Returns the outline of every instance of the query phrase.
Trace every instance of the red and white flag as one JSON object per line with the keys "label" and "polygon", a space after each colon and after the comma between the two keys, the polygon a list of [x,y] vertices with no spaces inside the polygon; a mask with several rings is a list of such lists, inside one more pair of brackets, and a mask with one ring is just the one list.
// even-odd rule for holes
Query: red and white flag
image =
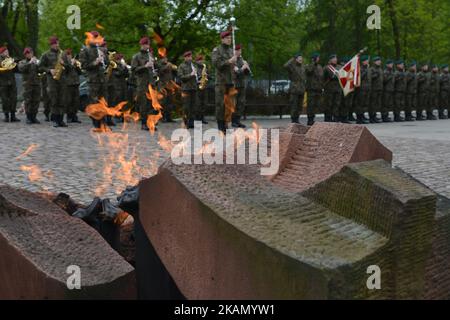
{"label": "red and white flag", "polygon": [[361,82],[360,73],[360,59],[359,55],[356,55],[339,70],[334,69],[333,72],[338,76],[341,87],[345,96],[354,91],[356,87],[359,87]]}

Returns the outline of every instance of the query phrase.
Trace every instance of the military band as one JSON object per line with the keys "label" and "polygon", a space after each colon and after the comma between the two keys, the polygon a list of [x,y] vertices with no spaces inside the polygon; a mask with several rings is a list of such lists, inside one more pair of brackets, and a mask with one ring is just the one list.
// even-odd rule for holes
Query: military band
{"label": "military band", "polygon": [[[67,123],[80,123],[77,115],[80,105],[80,74],[85,74],[89,89],[89,103],[96,103],[103,97],[111,107],[128,100],[129,107],[140,113],[142,130],[148,130],[146,120],[148,115],[156,113],[149,98],[149,85],[163,94],[160,102],[163,107],[163,122],[173,122],[172,115],[175,109],[177,82],[181,92],[182,110],[187,128],[194,128],[195,120],[207,124],[205,117],[208,99],[209,63],[200,53],[193,60],[194,52],[188,50],[183,56],[183,61],[178,67],[169,61],[164,50],[159,53],[159,58],[155,58],[149,37],[144,37],[139,40],[140,50],[133,58],[128,66],[122,54],[108,50],[106,42],[97,31],[90,31],[86,44],[77,56],[71,49],[61,49],[56,35],[49,38],[49,49],[38,59],[31,48],[25,48],[23,52],[24,59],[18,62],[11,58],[6,46],[0,47],[0,97],[6,122],[18,122],[16,115],[17,93],[15,74],[22,73],[24,93],[24,103],[27,125],[38,124],[37,115],[40,102],[43,102],[46,121],[52,120],[54,127],[67,127],[63,116],[67,114]],[[448,65],[424,64],[419,65],[416,61],[386,60],[384,64],[380,56],[360,55],[360,85],[352,92],[344,96],[337,73],[350,59],[333,54],[328,57],[328,62],[323,68],[320,62],[320,54],[316,52],[310,58],[310,63],[304,64],[303,54],[297,53],[284,64],[290,81],[289,96],[290,117],[293,123],[298,123],[306,100],[307,125],[314,125],[316,113],[324,113],[324,121],[361,124],[382,122],[448,119],[448,109],[450,105],[450,78]],[[215,71],[215,113],[218,129],[225,133],[229,124],[236,128],[246,128],[241,120],[245,113],[247,87],[252,74],[250,64],[245,60],[242,45],[234,45],[233,31],[225,31],[220,34],[220,44],[211,51],[211,66]],[[99,128],[103,125],[114,126],[114,119],[107,117],[99,121],[92,118],[94,127]],[[231,106],[226,103],[228,98],[234,101]],[[394,116],[392,120],[389,115],[390,111]],[[438,118],[433,114],[438,111]]]}

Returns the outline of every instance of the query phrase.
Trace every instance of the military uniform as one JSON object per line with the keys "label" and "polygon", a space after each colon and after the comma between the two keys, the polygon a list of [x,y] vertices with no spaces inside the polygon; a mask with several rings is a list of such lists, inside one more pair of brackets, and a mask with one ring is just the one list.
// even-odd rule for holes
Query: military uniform
{"label": "military uniform", "polygon": [[77,113],[80,107],[80,97],[79,88],[80,82],[79,77],[82,72],[80,68],[72,63],[67,54],[64,54],[63,57],[64,65],[65,69],[62,76],[63,86],[63,100],[67,115],[67,121],[74,123],[80,123],[77,116]]}
{"label": "military uniform", "polygon": [[400,112],[405,110],[405,98],[407,82],[406,81],[406,75],[404,71],[398,68],[394,74],[395,81],[394,88],[395,86],[394,95],[394,121],[399,122],[404,120],[400,117]]}
{"label": "military uniform", "polygon": [[245,125],[241,124],[240,120],[245,111],[246,98],[246,94],[248,79],[250,72],[248,69],[243,69],[245,62],[241,55],[237,59],[235,66],[236,68],[234,74],[234,85],[237,90],[236,101],[236,107],[235,111],[232,116],[232,122],[234,127],[238,127],[245,128]]}
{"label": "military uniform", "polygon": [[136,80],[136,102],[137,110],[140,114],[142,120],[143,128],[145,130],[145,123],[148,115],[154,112],[152,108],[151,103],[147,98],[148,86],[150,85],[155,86],[155,75],[152,69],[145,66],[153,57],[150,51],[142,50],[133,56],[131,64],[133,74]]}
{"label": "military uniform", "polygon": [[[201,120],[203,124],[208,124],[208,123],[205,119],[206,110],[207,110],[208,95],[208,91],[207,86],[205,88],[201,89],[199,88],[197,92],[197,102],[198,100],[197,109],[197,120]],[[196,62],[195,65],[196,69],[200,79],[201,79],[202,73],[205,67],[208,75],[208,67],[203,63]]]}
{"label": "military uniform", "polygon": [[[377,112],[382,112],[383,94],[383,83],[384,79],[383,78],[384,74],[381,65],[374,65],[371,69],[372,82],[371,93],[371,97],[369,107],[369,117],[371,123],[377,123],[381,122],[377,119]],[[380,58],[376,57],[375,56],[374,61],[376,61]]]}
{"label": "military uniform", "polygon": [[325,117],[325,121],[329,122],[333,121],[333,116],[338,118],[338,109],[340,105],[341,101],[341,92],[342,90],[337,75],[329,68],[336,68],[336,66],[328,65],[324,70],[324,87],[325,111],[324,109]]}
{"label": "military uniform", "polygon": [[427,111],[427,117],[428,119],[429,109],[429,93],[430,79],[431,77],[429,72],[422,70],[417,74],[418,92],[418,104],[417,111],[418,115],[422,115],[424,109]]}
{"label": "military uniform", "polygon": [[[104,50],[104,48],[98,47],[94,45],[90,45],[90,46],[83,48],[80,53],[80,61],[82,65],[82,69],[85,70],[88,83],[89,87],[89,93],[90,103],[97,103],[101,97],[107,98],[106,81],[105,72],[109,64],[108,56]],[[95,63],[99,55],[103,55],[103,63]]]}
{"label": "military uniform", "polygon": [[159,80],[158,85],[160,91],[165,90],[164,96],[161,102],[163,109],[163,122],[173,122],[171,114],[174,109],[173,99],[174,94],[172,90],[166,90],[165,91],[166,87],[174,80],[174,74],[173,76],[174,69],[173,65],[167,61],[163,59],[157,61],[156,67],[158,71]]}
{"label": "military uniform", "polygon": [[412,111],[415,110],[417,115],[416,119],[420,116],[421,118],[420,111],[417,110],[417,75],[415,71],[414,73],[411,69],[407,71],[406,76],[406,83],[407,81],[406,91],[405,112],[407,121],[415,119],[412,116]]}
{"label": "military uniform", "polygon": [[129,75],[129,69],[121,63],[117,61],[117,68],[113,69],[111,75],[107,80],[108,98],[108,104],[111,106],[117,106],[120,102],[127,101],[127,92],[128,88],[127,79]]}
{"label": "military uniform", "polygon": [[[392,68],[386,67],[384,71],[383,78],[383,94],[382,117],[382,122],[390,122],[391,120],[389,116],[389,112],[394,110],[394,98],[395,84],[395,80],[394,73]],[[388,60],[386,64],[390,64],[392,62]]]}
{"label": "military uniform", "polygon": [[232,46],[221,44],[221,45],[213,49],[212,56],[212,64],[215,68],[215,107],[216,119],[218,123],[219,130],[226,131],[226,120],[230,120],[225,118],[225,113],[224,96],[229,93],[233,86],[233,65],[230,64],[229,61],[234,55]]}
{"label": "military uniform", "polygon": [[[445,65],[441,68],[444,69],[440,76],[440,102],[439,117],[442,119],[448,119],[448,113],[450,105],[450,75],[448,71],[447,67],[449,66]],[[447,110],[447,114],[444,113],[445,110]]]}
{"label": "military uniform", "polygon": [[304,66],[296,61],[296,57],[289,60],[283,67],[287,69],[290,81],[289,97],[290,111],[291,119],[293,123],[299,123],[299,117],[301,113],[301,109],[303,105],[304,96],[306,88],[306,74]]}
{"label": "military uniform", "polygon": [[[8,71],[0,71],[0,98],[2,103],[3,111],[5,115],[5,122],[10,122],[8,121],[14,122],[19,121],[15,116],[17,100],[17,88],[16,84],[15,75],[16,69]],[[0,56],[0,65],[5,58]]]}
{"label": "military uniform", "polygon": [[178,76],[181,81],[182,96],[183,108],[187,122],[188,128],[194,128],[194,121],[196,113],[197,99],[197,89],[198,85],[196,72],[193,76],[192,72],[196,71],[193,61],[188,62],[184,61],[183,63],[178,66]]}
{"label": "military uniform", "polygon": [[51,49],[42,55],[39,66],[41,72],[45,72],[47,79],[47,89],[48,95],[50,99],[50,109],[53,120],[55,124],[54,126],[65,126],[64,121],[63,123],[64,105],[62,92],[63,88],[63,79],[55,80],[53,76],[50,71],[56,67],[57,63],[59,63],[58,59],[62,59],[62,50],[57,50]]}
{"label": "military uniform", "polygon": [[36,118],[38,111],[40,102],[41,90],[39,74],[39,68],[37,62],[37,60],[33,61],[30,59],[25,59],[19,62],[19,70],[23,76],[24,98],[25,106],[25,110],[28,124],[39,123],[39,122]]}
{"label": "military uniform", "polygon": [[361,83],[360,87],[355,89],[355,111],[357,115],[357,124],[363,124],[367,123],[367,122],[364,116],[364,112],[369,111],[369,106],[371,103],[371,98],[372,76],[372,72],[371,68],[367,65],[361,64]]}
{"label": "military uniform", "polygon": [[[306,79],[307,105],[308,125],[313,125],[314,123],[315,113],[320,112],[321,105],[321,101],[323,89],[323,69],[319,63],[314,62],[309,65],[305,67]],[[312,59],[316,59],[319,55],[313,55]]]}
{"label": "military uniform", "polygon": [[439,110],[439,104],[440,82],[440,77],[438,72],[436,71],[432,71],[430,76],[429,97],[429,108],[427,111],[427,118],[429,118],[434,120],[437,118],[432,114],[435,109]]}

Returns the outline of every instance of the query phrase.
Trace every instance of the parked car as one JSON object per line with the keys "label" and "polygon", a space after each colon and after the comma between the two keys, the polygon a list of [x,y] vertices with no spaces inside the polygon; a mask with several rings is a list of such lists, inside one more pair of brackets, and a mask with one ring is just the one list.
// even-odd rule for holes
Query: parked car
{"label": "parked car", "polygon": [[273,81],[271,86],[270,87],[270,94],[272,94],[273,95],[281,92],[286,93],[288,92],[290,84],[290,81],[288,80],[276,80],[274,81]]}

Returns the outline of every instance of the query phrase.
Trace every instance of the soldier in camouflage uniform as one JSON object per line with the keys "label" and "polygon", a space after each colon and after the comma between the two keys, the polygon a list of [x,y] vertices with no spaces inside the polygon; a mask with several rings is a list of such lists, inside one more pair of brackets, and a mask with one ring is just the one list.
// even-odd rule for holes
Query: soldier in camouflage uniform
{"label": "soldier in camouflage uniform", "polygon": [[[97,103],[102,98],[107,99],[106,81],[105,72],[109,64],[109,61],[107,53],[104,47],[100,47],[103,43],[99,43],[100,34],[96,31],[91,31],[92,41],[89,45],[81,50],[80,55],[80,61],[82,65],[82,69],[85,70],[88,81],[90,103]],[[95,128],[100,128],[104,120],[96,120],[92,118],[92,121]]]}
{"label": "soldier in camouflage uniform", "polygon": [[47,83],[48,93],[50,100],[51,114],[51,118],[54,127],[67,127],[66,123],[63,121],[64,109],[64,105],[62,92],[63,88],[63,79],[54,79],[55,73],[55,69],[58,63],[64,64],[62,57],[62,51],[59,46],[59,42],[58,38],[53,36],[49,40],[50,50],[49,50],[43,54],[40,60],[39,67],[41,72],[45,72],[47,77]]}
{"label": "soldier in camouflage uniform", "polygon": [[302,109],[306,87],[306,74],[305,69],[303,65],[303,59],[302,54],[298,53],[286,63],[285,63],[284,67],[288,72],[290,82],[289,97],[290,111],[291,119],[292,123],[299,123],[299,118]]}
{"label": "soldier in camouflage uniform", "polygon": [[[418,98],[417,115],[416,120],[426,120],[422,116],[424,110],[428,110],[429,106],[429,92],[430,78],[430,74],[428,71],[428,64],[422,64],[421,71],[417,74],[418,90]],[[428,112],[427,117],[428,119]]]}
{"label": "soldier in camouflage uniform", "polygon": [[314,53],[311,57],[311,63],[305,68],[306,78],[307,104],[308,125],[310,126],[314,124],[315,114],[320,111],[321,105],[321,101],[323,89],[323,70],[321,65],[319,64],[320,60],[320,53]]}
{"label": "soldier in camouflage uniform", "polygon": [[67,122],[74,123],[81,123],[77,116],[78,111],[80,107],[80,96],[79,89],[80,81],[79,76],[81,75],[82,71],[80,67],[76,62],[74,58],[72,49],[68,48],[63,55],[64,65],[65,69],[62,76],[63,86],[63,100],[67,115]]}
{"label": "soldier in camouflage uniform", "polygon": [[412,116],[412,111],[416,109],[416,115],[421,112],[417,112],[417,76],[416,72],[417,72],[416,62],[412,61],[409,65],[409,69],[406,74],[406,80],[407,84],[406,89],[406,94],[405,109],[406,121],[413,121],[417,119]]}
{"label": "soldier in camouflage uniform", "polygon": [[[443,65],[441,69],[440,82],[440,101],[439,118],[442,119],[448,119],[448,113],[450,105],[450,78],[449,69],[448,65]],[[447,114],[443,112],[445,112],[446,110]]]}
{"label": "soldier in camouflage uniform", "polygon": [[132,72],[136,79],[136,102],[137,110],[140,114],[141,120],[142,121],[141,128],[143,130],[149,130],[146,123],[148,115],[155,112],[152,107],[151,103],[147,98],[148,86],[150,85],[155,86],[155,78],[157,75],[155,65],[155,60],[153,56],[153,51],[150,46],[150,39],[147,37],[143,37],[140,41],[140,45],[141,47],[140,52],[134,55],[131,62]]}
{"label": "soldier in camouflage uniform", "polygon": [[369,108],[371,96],[372,75],[371,70],[369,66],[369,57],[366,55],[360,57],[361,65],[361,83],[360,87],[355,89],[355,109],[357,117],[357,124],[366,124],[369,122],[365,118],[364,114]]}
{"label": "soldier in camouflage uniform", "polygon": [[[4,122],[16,122],[21,121],[15,117],[17,98],[17,89],[15,77],[16,68],[8,71],[0,71],[0,99],[2,103],[3,110],[5,117]],[[0,48],[0,63],[7,58],[9,58],[9,50],[4,46]]]}
{"label": "soldier in camouflage uniform", "polygon": [[[115,53],[113,57],[117,67],[113,69],[110,76],[107,75],[107,79],[108,101],[109,106],[116,106],[122,102],[127,101],[127,89],[128,91],[127,79],[129,75],[129,71],[127,66],[123,59],[123,55],[119,53]],[[110,119],[110,125],[114,126],[115,124],[113,120],[114,119]]]}
{"label": "soldier in camouflage uniform", "polygon": [[198,78],[197,71],[192,60],[192,53],[193,52],[189,51],[184,54],[184,61],[178,68],[178,76],[181,81],[183,108],[187,122],[187,126],[189,129],[194,128],[194,122],[196,113],[197,99]]}
{"label": "soldier in camouflage uniform", "polygon": [[400,122],[404,121],[400,114],[401,111],[404,111],[405,106],[406,80],[406,75],[404,71],[404,61],[400,59],[396,63],[396,70],[394,74],[395,81],[394,100],[394,122]]}
{"label": "soldier in camouflage uniform", "polygon": [[427,119],[432,120],[437,120],[437,118],[433,113],[435,109],[439,110],[439,102],[440,82],[439,69],[437,65],[432,65],[432,70],[430,78],[429,95],[429,108],[427,111]]}
{"label": "soldier in camouflage uniform", "polygon": [[225,110],[224,97],[234,88],[233,79],[233,68],[237,61],[232,45],[232,39],[230,31],[221,32],[221,45],[213,49],[212,56],[212,64],[215,68],[216,72],[215,77],[215,100],[216,118],[218,125],[218,129],[225,133],[227,128],[227,125],[225,117]]}
{"label": "soldier in camouflage uniform", "polygon": [[163,107],[163,122],[170,123],[174,122],[171,115],[174,109],[174,105],[173,101],[174,97],[174,93],[173,90],[166,89],[169,84],[174,81],[174,72],[176,71],[177,67],[168,61],[167,57],[163,56],[156,62],[156,67],[158,71],[159,80],[158,84],[160,92],[165,90],[164,97],[161,102],[161,104]]}
{"label": "soldier in camouflage uniform", "polygon": [[36,118],[40,102],[41,89],[40,84],[38,61],[34,54],[32,48],[25,48],[23,52],[25,58],[19,62],[19,70],[22,74],[24,91],[24,98],[26,117],[27,118],[26,123],[29,124],[37,124],[41,123]]}
{"label": "soldier in camouflage uniform", "polygon": [[383,78],[383,94],[382,117],[382,122],[390,122],[393,120],[389,116],[389,112],[394,110],[394,101],[395,81],[393,67],[393,61],[389,59],[386,62],[386,67],[384,71]]}
{"label": "soldier in camouflage uniform", "polygon": [[[206,83],[206,87],[201,89],[201,88],[198,89],[197,96],[198,105],[197,106],[197,117],[196,115],[197,120],[202,121],[203,124],[208,124],[208,123],[205,119],[208,97],[208,92],[207,85]],[[195,66],[197,69],[197,73],[200,78],[201,79],[203,71],[206,67],[206,73],[208,76],[208,68],[205,62],[204,56],[199,54],[196,58]]]}
{"label": "soldier in camouflage uniform", "polygon": [[236,63],[234,67],[234,81],[235,87],[238,92],[236,96],[236,109],[232,116],[232,126],[239,128],[246,128],[246,126],[241,123],[241,118],[245,111],[246,97],[246,92],[247,88],[248,78],[250,74],[250,67],[247,61],[244,60],[242,56],[242,45],[238,44],[235,48],[235,54],[237,58]]}
{"label": "soldier in camouflage uniform", "polygon": [[373,59],[373,66],[371,69],[372,82],[370,103],[369,106],[369,115],[370,123],[378,123],[382,122],[377,117],[377,113],[382,111],[383,87],[383,77],[384,75],[382,67],[382,62],[380,56],[375,56]]}
{"label": "soldier in camouflage uniform", "polygon": [[[329,57],[328,65],[324,69],[324,105],[325,122],[331,122],[335,120],[339,121],[338,118],[338,112],[341,101],[341,88],[338,77],[333,70],[336,70],[337,66],[337,55],[332,53]],[[332,118],[335,117],[335,119]]]}

